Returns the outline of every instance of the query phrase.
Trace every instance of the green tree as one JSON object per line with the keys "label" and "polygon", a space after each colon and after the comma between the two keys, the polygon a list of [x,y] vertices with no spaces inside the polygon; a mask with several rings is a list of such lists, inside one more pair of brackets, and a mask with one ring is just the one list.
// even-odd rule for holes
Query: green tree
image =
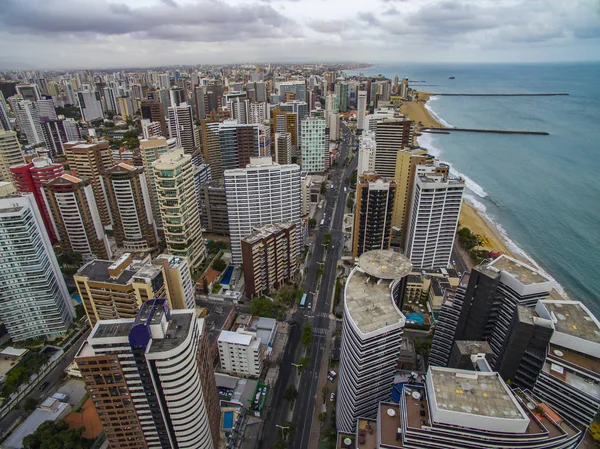
{"label": "green tree", "polygon": [[280,438],[275,442],[274,449],[287,449],[288,445],[286,441],[283,439]]}
{"label": "green tree", "polygon": [[290,401],[292,404],[298,397],[298,391],[294,385],[289,385],[286,389],[283,394],[283,399]]}
{"label": "green tree", "polygon": [[226,263],[223,259],[215,259],[212,264],[212,268],[219,272],[223,271],[226,267],[227,264]]}
{"label": "green tree", "polygon": [[303,346],[307,347],[311,345],[313,341],[314,333],[312,326],[309,322],[305,322],[302,326],[302,332],[301,339]]}
{"label": "green tree", "polygon": [[320,422],[324,422],[325,421],[327,417],[327,413],[325,412],[320,412],[318,415],[318,419]]}
{"label": "green tree", "polygon": [[300,373],[307,367],[310,362],[311,358],[310,356],[307,356],[300,358],[296,364],[297,365],[298,372]]}
{"label": "green tree", "polygon": [[323,401],[325,402],[330,392],[329,388],[326,384],[322,389],[322,393]]}
{"label": "green tree", "polygon": [[26,398],[23,404],[23,410],[26,412],[31,412],[36,409],[34,408],[37,406],[38,402],[37,400],[31,397],[27,397],[29,398]]}
{"label": "green tree", "polygon": [[315,218],[310,218],[308,222],[309,227],[310,229],[314,229],[316,227],[317,221]]}
{"label": "green tree", "polygon": [[56,422],[46,421],[39,426],[33,434],[26,436],[23,440],[23,447],[27,449],[87,449],[91,447],[93,441],[82,438],[81,435],[84,429],[83,427],[78,429],[71,429],[65,421],[61,420]]}
{"label": "green tree", "polygon": [[322,245],[323,246],[328,247],[331,245],[332,237],[331,233],[330,232],[326,232],[323,234]]}
{"label": "green tree", "polygon": [[135,137],[124,137],[122,141],[122,144],[126,146],[131,150],[132,150],[139,147],[139,140],[136,135]]}
{"label": "green tree", "polygon": [[251,311],[252,315],[271,318],[275,318],[274,306],[273,302],[268,298],[264,297],[260,297],[252,300],[251,307]]}

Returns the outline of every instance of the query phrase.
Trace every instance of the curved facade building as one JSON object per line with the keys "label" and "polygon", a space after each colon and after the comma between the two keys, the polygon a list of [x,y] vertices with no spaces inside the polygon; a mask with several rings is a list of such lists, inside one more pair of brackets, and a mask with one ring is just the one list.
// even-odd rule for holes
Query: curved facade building
{"label": "curved facade building", "polygon": [[405,322],[405,318],[397,305],[401,300],[405,277],[410,273],[412,266],[409,260],[399,253],[386,250],[375,250],[362,254],[357,265],[352,271],[346,282],[344,294],[343,328],[340,361],[337,409],[337,429],[343,432],[353,432],[358,417],[376,418],[379,402],[389,400]]}

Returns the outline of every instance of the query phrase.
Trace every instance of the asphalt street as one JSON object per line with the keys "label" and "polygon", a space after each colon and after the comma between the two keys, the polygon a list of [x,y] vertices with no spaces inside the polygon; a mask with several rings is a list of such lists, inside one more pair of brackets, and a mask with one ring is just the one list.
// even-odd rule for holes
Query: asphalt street
{"label": "asphalt street", "polygon": [[[343,243],[343,234],[342,225],[348,191],[344,189],[343,182],[357,166],[357,157],[345,168],[343,164],[349,154],[349,148],[356,147],[355,138],[345,125],[342,129],[344,140],[340,147],[339,163],[330,171],[332,188],[328,188],[326,194],[326,204],[323,215],[324,219],[323,226],[318,225],[316,239],[312,249],[303,287],[307,295],[307,304],[312,303],[312,309],[298,310],[292,319],[294,323],[280,369],[280,376],[274,392],[275,398],[274,405],[268,414],[261,448],[268,449],[273,448],[276,440],[285,430],[278,429],[287,419],[290,404],[281,398],[288,385],[296,383],[297,368],[292,365],[305,355],[305,351],[300,341],[302,323],[310,321],[315,332],[313,342],[306,352],[311,357],[308,366],[303,367],[298,388],[299,394],[295,404],[292,422],[296,425],[296,432],[289,440],[288,447],[296,449],[304,449],[308,446],[316,399],[320,398],[320,392],[316,391],[318,387],[318,379],[325,342],[325,331],[329,326],[329,316],[330,302],[335,284],[337,262],[342,257]],[[317,268],[325,256],[325,262],[319,290],[317,292]],[[322,245],[324,232],[331,232],[331,246],[326,250]]]}

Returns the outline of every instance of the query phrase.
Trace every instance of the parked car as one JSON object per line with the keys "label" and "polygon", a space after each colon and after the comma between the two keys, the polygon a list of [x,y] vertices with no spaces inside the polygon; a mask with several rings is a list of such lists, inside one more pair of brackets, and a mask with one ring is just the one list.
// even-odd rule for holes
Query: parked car
{"label": "parked car", "polygon": [[46,381],[44,382],[40,385],[38,389],[39,391],[43,391],[49,386],[49,382]]}
{"label": "parked car", "polygon": [[335,399],[335,393],[332,392],[330,396],[330,402],[333,402]]}

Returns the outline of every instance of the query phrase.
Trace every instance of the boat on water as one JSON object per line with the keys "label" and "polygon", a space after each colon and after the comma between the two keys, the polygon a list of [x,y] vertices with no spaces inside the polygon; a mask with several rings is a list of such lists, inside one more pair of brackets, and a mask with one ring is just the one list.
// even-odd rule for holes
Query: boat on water
{"label": "boat on water", "polygon": [[451,76],[451,77],[448,78],[452,80],[455,79],[455,76]]}

